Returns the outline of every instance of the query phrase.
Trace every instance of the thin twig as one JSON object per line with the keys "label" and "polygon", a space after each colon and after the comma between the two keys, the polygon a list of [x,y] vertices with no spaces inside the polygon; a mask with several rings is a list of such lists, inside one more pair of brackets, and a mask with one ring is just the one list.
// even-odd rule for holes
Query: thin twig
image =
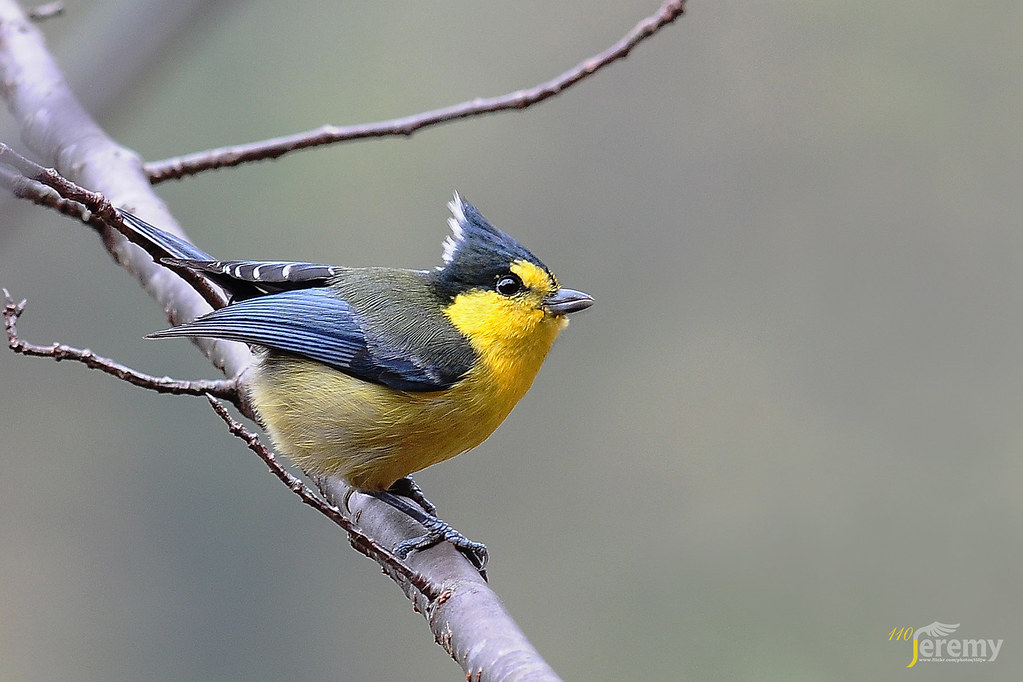
{"label": "thin twig", "polygon": [[39,22],[59,16],[63,14],[65,10],[63,2],[51,2],[33,7],[26,11],[29,19],[35,22]]}
{"label": "thin twig", "polygon": [[[54,169],[45,167],[21,155],[8,145],[0,141],[0,163],[10,166],[23,176],[43,186],[51,188],[62,199],[80,204],[97,216],[99,220],[109,222],[116,217],[116,208],[100,194],[87,190],[64,177]],[[38,192],[45,194],[45,189]],[[35,203],[45,203],[43,200]],[[84,221],[92,224],[88,219]]]}
{"label": "thin twig", "polygon": [[315,509],[346,531],[352,547],[369,558],[374,560],[391,573],[401,577],[414,586],[431,602],[439,598],[442,592],[434,586],[422,575],[415,572],[399,560],[395,555],[358,529],[338,508],[327,503],[321,499],[299,479],[293,475],[278,462],[273,452],[264,446],[256,435],[232,417],[225,407],[212,395],[206,396],[216,414],[225,422],[230,433],[241,439],[247,447],[259,456],[275,476],[300,498],[303,503]]}
{"label": "thin twig", "polygon": [[79,362],[92,369],[96,369],[134,385],[161,393],[180,395],[212,395],[236,403],[240,400],[237,380],[179,380],[168,377],[157,377],[140,372],[110,359],[97,355],[88,349],[81,349],[58,343],[45,346],[28,343],[18,336],[16,325],[26,306],[26,300],[15,303],[7,289],[2,289],[5,301],[3,315],[9,348],[16,353],[36,357],[49,357],[56,361],[69,360]]}
{"label": "thin twig", "polygon": [[[30,200],[37,204],[53,208],[100,231],[107,227],[112,228],[148,253],[157,263],[165,254],[161,249],[147,240],[137,240],[135,232],[126,226],[118,210],[102,193],[90,191],[67,179],[54,169],[45,167],[21,155],[8,145],[0,142],[0,183],[9,187],[16,197]],[[224,294],[200,274],[185,270],[176,274],[184,280],[214,309],[223,307],[228,303]],[[4,164],[15,170],[8,172]]]}
{"label": "thin twig", "polygon": [[[142,171],[142,160],[135,152],[115,142],[92,118],[75,95],[47,47],[40,31],[26,16],[15,0],[0,0],[0,94],[23,143],[40,163],[54,167],[59,174],[79,187],[100,192],[115,205],[123,205],[142,217],[180,237],[185,237],[165,206],[152,192],[152,186]],[[193,319],[209,311],[210,304],[189,287],[183,287],[181,278],[123,239],[119,230],[104,228],[101,232],[103,243],[108,252],[137,279],[146,292],[158,302],[174,324]],[[242,344],[212,339],[197,339],[192,342],[201,348],[213,365],[233,377],[251,362],[251,355]],[[33,171],[23,170],[22,175],[36,178]]]}
{"label": "thin twig", "polygon": [[[16,198],[29,200],[38,205],[53,209],[60,213],[73,218],[85,224],[101,229],[99,222],[82,204],[62,198],[59,193],[44,184],[25,176],[11,167],[0,165],[0,186],[6,187]],[[6,146],[0,143],[0,155]]]}
{"label": "thin twig", "polygon": [[435,110],[381,122],[342,127],[327,125],[308,131],[251,143],[222,147],[144,164],[144,169],[153,184],[219,168],[235,166],[250,162],[275,159],[293,151],[342,142],[376,137],[409,136],[423,128],[470,117],[510,110],[521,110],[556,95],[614,62],[624,58],[639,44],[684,14],[685,0],[667,0],[655,14],[642,21],[614,45],[554,78],[531,88],[489,98],[479,98]]}
{"label": "thin twig", "polygon": [[348,533],[350,542],[354,548],[414,586],[430,601],[436,600],[442,593],[424,577],[406,566],[395,556],[357,528],[335,507],[323,501],[304,483],[281,466],[273,453],[260,442],[257,436],[231,417],[218,398],[225,399],[237,406],[240,400],[237,380],[203,380],[187,381],[148,375],[96,354],[88,349],[80,349],[57,343],[47,346],[31,344],[21,339],[17,331],[17,322],[26,308],[27,300],[16,302],[5,287],[2,291],[5,302],[3,312],[4,324],[10,349],[16,353],[28,356],[52,358],[56,361],[70,360],[79,362],[134,385],[161,393],[185,395],[204,395],[233,435],[238,437],[267,464],[271,472],[304,502],[330,519]]}

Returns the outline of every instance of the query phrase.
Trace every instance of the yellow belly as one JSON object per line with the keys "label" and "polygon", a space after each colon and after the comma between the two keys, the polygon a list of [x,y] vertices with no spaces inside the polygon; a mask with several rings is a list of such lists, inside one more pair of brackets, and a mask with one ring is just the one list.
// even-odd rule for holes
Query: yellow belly
{"label": "yellow belly", "polygon": [[478,355],[475,366],[453,387],[435,392],[405,392],[360,380],[311,360],[289,356],[269,355],[262,358],[249,383],[250,396],[277,448],[307,472],[342,476],[360,490],[383,490],[400,478],[471,449],[487,438],[500,424],[531,385],[558,332],[568,323],[564,318],[545,315],[540,309],[515,310],[507,300],[491,292],[459,296],[446,311],[454,326],[470,339]]}
{"label": "yellow belly", "polygon": [[516,373],[513,381],[497,381],[488,367],[481,363],[450,389],[433,392],[404,392],[359,380],[310,360],[298,358],[275,358],[272,364],[256,371],[250,383],[250,396],[277,448],[307,472],[342,476],[360,490],[384,490],[397,479],[471,449],[487,438],[501,423],[530,386],[539,366]]}

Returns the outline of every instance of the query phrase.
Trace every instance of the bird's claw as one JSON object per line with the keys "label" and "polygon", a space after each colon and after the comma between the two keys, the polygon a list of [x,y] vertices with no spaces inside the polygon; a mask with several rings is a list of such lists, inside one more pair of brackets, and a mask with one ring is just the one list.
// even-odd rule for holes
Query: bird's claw
{"label": "bird's claw", "polygon": [[404,560],[414,551],[424,550],[445,541],[450,542],[486,578],[485,568],[489,560],[489,553],[485,545],[471,540],[445,522],[434,517],[431,522],[424,523],[427,533],[421,536],[398,543],[392,550],[398,558]]}
{"label": "bird's claw", "polygon": [[[448,523],[438,518],[430,509],[436,509],[422,496],[422,492],[411,479],[401,479],[401,483],[392,485],[390,489],[382,491],[372,491],[368,493],[408,516],[423,526],[426,531],[424,535],[401,542],[394,546],[392,550],[397,558],[404,560],[414,551],[423,550],[445,541],[450,542],[479,572],[486,579],[487,575],[485,569],[490,556],[485,545],[470,540]],[[410,490],[418,491],[421,500],[416,500],[414,491],[411,495],[404,494]]]}

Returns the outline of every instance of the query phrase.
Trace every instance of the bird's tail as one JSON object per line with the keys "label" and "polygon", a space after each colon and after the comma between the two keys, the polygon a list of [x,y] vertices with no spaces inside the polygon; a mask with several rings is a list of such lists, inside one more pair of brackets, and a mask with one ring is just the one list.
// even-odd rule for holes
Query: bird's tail
{"label": "bird's tail", "polygon": [[325,286],[330,279],[339,273],[340,268],[323,264],[279,261],[219,261],[197,247],[126,212],[118,210],[125,227],[120,231],[131,242],[147,251],[156,262],[176,272],[217,308],[223,306],[208,297],[203,289],[204,284],[211,282],[221,288],[232,302],[287,290]]}
{"label": "bird's tail", "polygon": [[157,263],[167,259],[183,259],[199,261],[213,261],[213,257],[191,244],[165,231],[158,228],[123,210],[118,211],[127,230],[122,232],[127,239],[147,251]]}

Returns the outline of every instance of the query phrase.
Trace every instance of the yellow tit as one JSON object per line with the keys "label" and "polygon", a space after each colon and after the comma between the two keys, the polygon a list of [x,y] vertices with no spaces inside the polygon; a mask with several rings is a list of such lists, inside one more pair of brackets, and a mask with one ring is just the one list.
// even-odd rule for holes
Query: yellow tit
{"label": "yellow tit", "polygon": [[[588,294],[561,287],[552,272],[532,253],[486,220],[474,206],[454,194],[449,222],[452,233],[443,244],[443,265],[427,271],[377,267],[355,268],[298,262],[218,261],[195,247],[122,211],[131,242],[148,244],[150,252],[167,253],[159,262],[174,270],[198,273],[225,289],[232,303],[193,321],[150,335],[154,337],[210,337],[248,343],[258,358],[247,379],[248,396],[277,448],[309,474],[342,476],[355,488],[394,503],[388,489],[406,495],[419,492],[406,476],[477,446],[497,428],[531,385],[556,336],[567,324],[566,315],[589,307],[594,301]],[[486,560],[485,548],[467,541],[439,519],[431,518],[424,538],[400,548],[403,555],[445,539],[478,554],[477,566]],[[423,517],[395,504],[421,522]]]}

